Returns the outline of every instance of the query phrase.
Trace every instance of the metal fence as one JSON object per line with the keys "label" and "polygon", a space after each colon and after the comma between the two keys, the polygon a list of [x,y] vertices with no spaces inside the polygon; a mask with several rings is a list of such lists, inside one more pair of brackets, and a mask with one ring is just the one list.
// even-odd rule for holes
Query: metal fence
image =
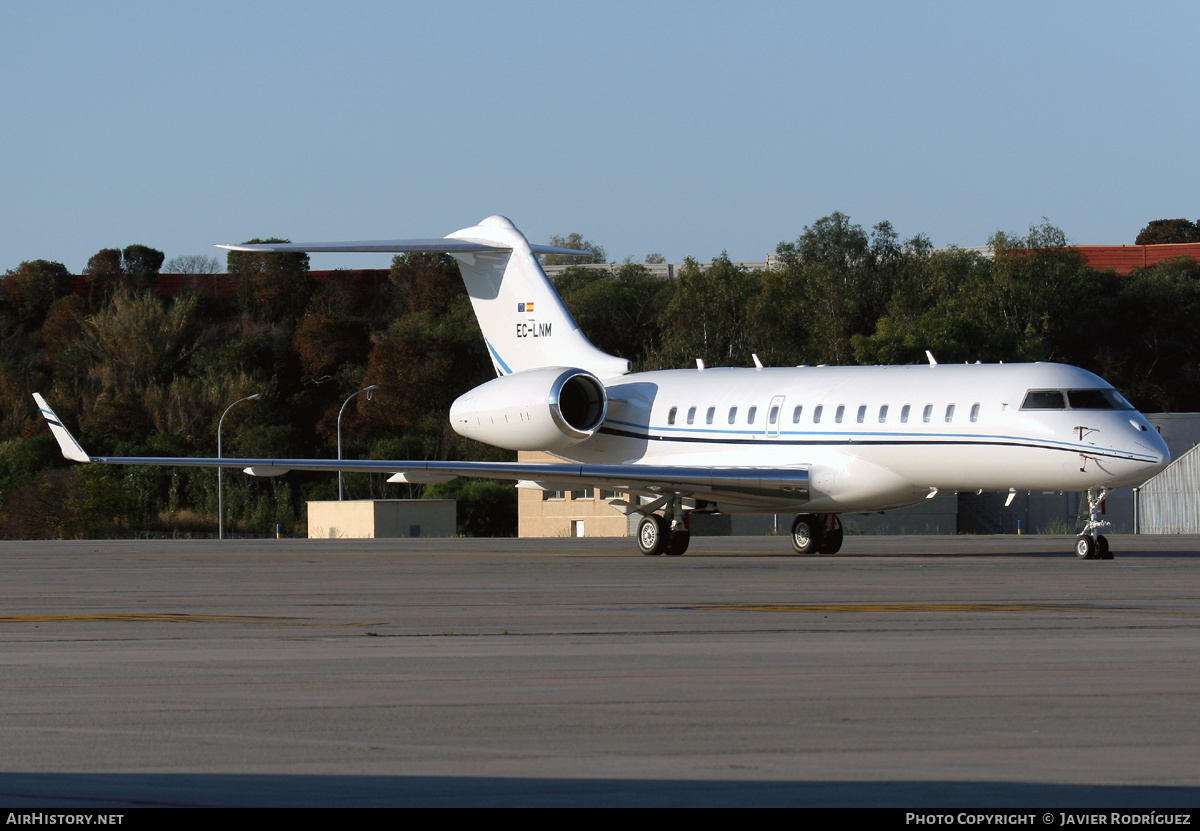
{"label": "metal fence", "polygon": [[1200,446],[1195,446],[1139,488],[1134,488],[1134,532],[1149,534],[1200,534]]}

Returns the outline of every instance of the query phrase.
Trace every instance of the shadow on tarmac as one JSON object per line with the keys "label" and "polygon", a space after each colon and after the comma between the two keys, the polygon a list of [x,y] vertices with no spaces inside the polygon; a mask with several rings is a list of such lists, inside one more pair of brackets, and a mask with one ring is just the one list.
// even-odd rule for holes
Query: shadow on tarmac
{"label": "shadow on tarmac", "polygon": [[1045,784],[1002,782],[814,782],[584,779],[467,777],[193,774],[92,774],[0,773],[0,804],[6,812],[126,810],[156,807],[804,807],[861,807],[933,812],[1004,810],[1038,814],[1060,810],[1087,811],[1189,811],[1200,805],[1200,788]]}

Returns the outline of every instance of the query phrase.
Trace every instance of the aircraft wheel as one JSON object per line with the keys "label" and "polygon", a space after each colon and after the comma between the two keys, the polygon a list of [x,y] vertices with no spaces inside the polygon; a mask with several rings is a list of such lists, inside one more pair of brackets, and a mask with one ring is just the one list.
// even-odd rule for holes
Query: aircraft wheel
{"label": "aircraft wheel", "polygon": [[1097,538],[1097,559],[1106,560],[1113,560],[1113,555],[1109,547],[1109,543],[1107,539],[1104,535],[1099,535]]}
{"label": "aircraft wheel", "polygon": [[792,527],[791,538],[794,549],[797,554],[806,555],[816,553],[820,548],[823,538],[824,519],[818,516],[801,514],[796,517]]}
{"label": "aircraft wheel", "polygon": [[827,530],[819,546],[820,553],[830,555],[837,554],[842,546],[844,535],[844,531],[839,519],[834,514],[831,518],[834,527],[830,530]]}
{"label": "aircraft wheel", "polygon": [[1079,535],[1076,540],[1075,549],[1077,556],[1081,559],[1097,559],[1097,545],[1095,540],[1089,535]]}
{"label": "aircraft wheel", "polygon": [[644,518],[638,526],[638,545],[643,554],[649,556],[656,556],[662,554],[667,545],[670,535],[665,519],[657,515],[651,515]]}
{"label": "aircraft wheel", "polygon": [[669,540],[666,547],[665,554],[669,556],[679,556],[684,554],[688,547],[690,540],[690,531],[686,530],[678,530],[670,533]]}

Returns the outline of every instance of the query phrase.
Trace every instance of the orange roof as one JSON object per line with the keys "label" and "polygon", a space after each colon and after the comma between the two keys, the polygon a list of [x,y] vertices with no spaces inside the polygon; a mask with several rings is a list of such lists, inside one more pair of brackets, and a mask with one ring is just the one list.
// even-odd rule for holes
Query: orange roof
{"label": "orange roof", "polygon": [[1179,256],[1188,256],[1200,261],[1200,242],[1186,244],[1071,246],[1081,253],[1085,265],[1093,269],[1102,271],[1110,269],[1121,275],[1127,275],[1137,268],[1152,266],[1160,262]]}

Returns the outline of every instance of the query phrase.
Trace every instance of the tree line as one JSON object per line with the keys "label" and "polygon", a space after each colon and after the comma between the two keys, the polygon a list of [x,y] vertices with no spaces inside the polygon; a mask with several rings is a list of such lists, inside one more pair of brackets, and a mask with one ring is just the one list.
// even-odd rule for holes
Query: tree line
{"label": "tree line", "polygon": [[[150,290],[165,261],[161,252],[141,245],[99,251],[84,270],[82,291],[61,263],[29,260],[3,274],[0,320],[0,536],[12,538],[211,533],[216,521],[216,474],[213,470],[67,465],[36,410],[30,393],[40,390],[93,455],[216,455],[218,421],[229,403],[257,392],[262,398],[233,408],[224,422],[224,455],[267,457],[336,456],[337,414],[346,396],[372,383],[380,386],[371,400],[358,396],[343,417],[343,454],[348,458],[417,459],[505,459],[507,453],[462,438],[450,429],[446,415],[453,398],[492,377],[491,367],[453,259],[440,255],[397,256],[384,281],[350,270],[313,280],[306,255],[229,252],[225,270],[238,283],[235,297],[213,297],[188,288],[169,298]],[[940,362],[1057,360],[1087,368],[1110,380],[1142,411],[1200,411],[1200,341],[1191,324],[1200,308],[1200,264],[1183,257],[1123,276],[1087,268],[1060,231],[1044,221],[1024,234],[996,233],[991,257],[964,249],[935,250],[923,234],[902,240],[887,221],[867,231],[836,212],[806,227],[794,241],[780,243],[771,269],[740,269],[724,255],[703,266],[689,259],[670,281],[633,262],[604,269],[568,267],[555,277],[555,284],[583,330],[602,350],[632,359],[636,370],[750,364],[755,353],[765,365],[914,363],[931,351]],[[303,533],[306,500],[336,498],[336,476],[298,473],[266,480],[226,473],[226,516],[231,528],[248,533]],[[384,485],[382,475],[347,475],[347,497],[460,496],[463,533],[515,533],[515,497],[508,483],[455,483],[430,487]],[[604,255],[603,249],[575,234],[557,240]],[[218,265],[200,256],[190,266],[212,274]]]}

